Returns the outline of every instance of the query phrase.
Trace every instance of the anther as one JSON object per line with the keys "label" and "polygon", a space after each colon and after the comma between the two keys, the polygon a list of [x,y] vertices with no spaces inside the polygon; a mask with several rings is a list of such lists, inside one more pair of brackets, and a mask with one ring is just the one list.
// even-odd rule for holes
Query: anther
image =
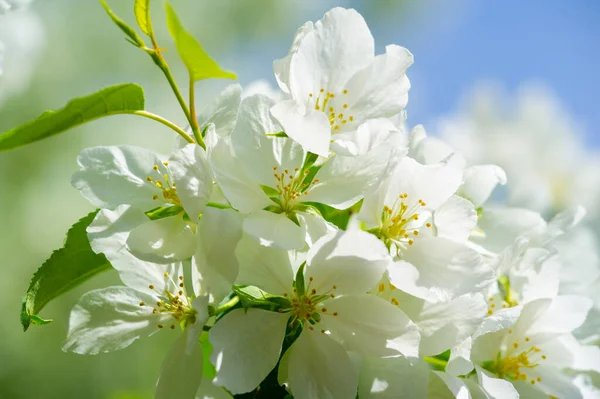
{"label": "anther", "polygon": [[175,329],[175,325],[173,323],[170,327],[172,330]]}
{"label": "anther", "polygon": [[323,312],[327,312],[327,310],[324,306],[321,310]]}
{"label": "anther", "polygon": [[147,181],[152,182],[153,181],[152,177],[148,176],[150,177],[147,177]]}
{"label": "anther", "polygon": [[155,194],[154,196],[153,194],[153,200],[157,200],[159,196]]}
{"label": "anther", "polygon": [[145,306],[145,302],[141,302],[140,301],[139,306]]}
{"label": "anther", "polygon": [[348,108],[348,104],[343,104],[343,108]]}
{"label": "anther", "polygon": [[392,298],[391,301],[391,303],[397,306],[399,306],[399,302],[396,298]]}
{"label": "anther", "polygon": [[153,290],[155,288],[154,285],[150,284],[149,287],[149,289]]}
{"label": "anther", "polygon": [[344,91],[343,89],[343,94],[347,94],[348,92],[349,91],[345,89]]}
{"label": "anther", "polygon": [[334,316],[338,316],[338,312],[334,312],[333,315]]}
{"label": "anther", "polygon": [[156,326],[160,329],[162,329],[164,326],[165,325],[159,324]]}
{"label": "anther", "polygon": [[170,164],[166,161],[164,162],[163,163],[164,166],[168,166]]}
{"label": "anther", "polygon": [[158,165],[154,165],[153,169],[156,171],[158,170]]}
{"label": "anther", "polygon": [[183,282],[178,285],[183,288],[184,287],[184,283]]}

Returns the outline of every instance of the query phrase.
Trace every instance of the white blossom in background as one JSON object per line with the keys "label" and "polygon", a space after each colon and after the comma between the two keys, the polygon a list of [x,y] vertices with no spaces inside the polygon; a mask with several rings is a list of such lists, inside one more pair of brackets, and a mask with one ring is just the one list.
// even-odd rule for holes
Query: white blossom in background
{"label": "white blossom in background", "polygon": [[30,80],[46,43],[44,26],[42,20],[30,7],[20,7],[30,3],[25,1],[16,2],[3,0],[0,3],[0,105],[9,97],[24,91],[29,87]]}
{"label": "white blossom in background", "polygon": [[510,184],[507,190],[506,199],[510,205],[520,206],[551,215],[565,208],[583,204],[593,218],[600,212],[598,205],[600,197],[600,154],[588,148],[582,127],[573,120],[558,99],[548,89],[538,85],[523,86],[515,95],[502,95],[497,86],[482,86],[476,88],[467,101],[467,106],[456,114],[440,121],[439,132],[442,139],[459,151],[472,163],[495,163],[506,171]]}

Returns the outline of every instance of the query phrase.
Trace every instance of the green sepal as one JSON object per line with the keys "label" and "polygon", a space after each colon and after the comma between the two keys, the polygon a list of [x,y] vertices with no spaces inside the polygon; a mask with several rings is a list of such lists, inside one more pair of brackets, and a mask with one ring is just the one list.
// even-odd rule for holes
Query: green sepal
{"label": "green sepal", "polygon": [[295,283],[294,283],[297,293],[298,297],[304,296],[306,292],[305,285],[304,271],[306,263],[307,262],[303,262],[299,268],[296,274],[295,279]]}
{"label": "green sepal", "polygon": [[51,300],[69,291],[99,273],[112,268],[110,264],[104,255],[94,253],[88,241],[86,230],[89,225],[94,219],[98,211],[95,211],[82,218],[69,229],[65,241],[64,247],[56,251],[52,255],[34,274],[23,302],[20,318],[25,332],[31,324],[40,325],[48,324],[51,320],[39,318],[38,314]]}
{"label": "green sepal", "polygon": [[223,70],[204,50],[198,41],[188,32],[183,27],[177,15],[171,5],[165,1],[165,5],[168,29],[175,42],[177,50],[183,62],[186,66],[189,72],[190,78],[195,81],[211,78],[224,78],[233,80],[237,79],[237,74]]}
{"label": "green sepal", "polygon": [[288,212],[287,214],[286,212],[286,217],[299,227],[301,226],[297,215],[296,212]]}
{"label": "green sepal", "polygon": [[265,134],[265,136],[269,137],[273,137],[288,138],[288,136],[285,132],[281,131],[282,132],[272,133]]}
{"label": "green sepal", "polygon": [[210,356],[213,350],[213,346],[210,342],[208,332],[204,331],[199,338],[199,342],[202,347],[203,363],[203,367],[202,371],[203,377],[212,380],[216,375],[216,369],[214,365],[210,362]]}
{"label": "green sepal", "polygon": [[63,109],[46,111],[34,120],[15,128],[0,135],[0,151],[8,150],[47,138],[88,122],[108,116],[143,110],[145,105],[144,94],[142,87],[135,84],[122,84],[108,87],[88,96],[72,99]]}
{"label": "green sepal", "polygon": [[104,0],[100,0],[100,2],[107,13],[114,23],[127,35],[129,39],[128,41],[134,45],[141,48],[145,48],[146,47],[145,43],[141,37],[137,34],[135,30],[128,25],[122,20],[112,11]]}
{"label": "green sepal", "polygon": [[150,15],[150,0],[135,0],[134,7],[134,12],[138,25],[144,34],[152,37],[153,31]]}
{"label": "green sepal", "polygon": [[273,311],[277,311],[280,309],[287,309],[291,308],[291,302],[287,298],[280,296],[269,294],[254,286],[239,286],[233,285],[233,292],[240,298],[240,302],[245,310],[252,308],[259,308]]}
{"label": "green sepal", "polygon": [[158,207],[144,213],[152,220],[157,220],[177,215],[184,211],[183,207],[175,205],[169,206]]}
{"label": "green sepal", "polygon": [[305,170],[313,166],[316,161],[317,161],[319,156],[318,155],[314,153],[308,152],[306,155],[303,166],[302,165],[302,170]]}

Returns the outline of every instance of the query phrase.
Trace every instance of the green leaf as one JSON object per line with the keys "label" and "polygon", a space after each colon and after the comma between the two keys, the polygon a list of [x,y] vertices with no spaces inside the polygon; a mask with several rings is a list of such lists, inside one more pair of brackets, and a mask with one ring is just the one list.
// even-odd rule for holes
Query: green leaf
{"label": "green leaf", "polygon": [[237,74],[223,70],[204,50],[198,41],[195,40],[183,27],[177,15],[169,3],[165,3],[168,29],[175,41],[177,50],[182,60],[189,71],[191,79],[194,81],[211,78],[224,78],[233,80],[237,79]]}
{"label": "green leaf", "polygon": [[209,336],[208,332],[204,331],[201,335],[199,341],[202,347],[203,363],[203,377],[212,380],[216,375],[216,369],[210,360],[210,356],[213,350],[213,347],[209,340]]}
{"label": "green leaf", "polygon": [[141,86],[134,84],[122,84],[105,88],[98,92],[90,95],[72,100],[62,109],[46,111],[36,119],[0,135],[0,152],[16,148],[58,134],[67,130],[102,117],[142,110],[144,109],[144,93]]}
{"label": "green leaf", "polygon": [[153,32],[150,16],[150,0],[135,0],[134,9],[135,16],[138,24],[143,33],[149,36],[151,36]]}
{"label": "green leaf", "polygon": [[94,219],[98,211],[95,211],[82,218],[70,228],[67,234],[64,247],[54,252],[51,256],[38,270],[33,277],[23,303],[21,315],[21,321],[25,332],[31,324],[42,325],[53,321],[40,318],[38,314],[51,300],[67,292],[99,273],[112,267],[104,255],[94,253],[91,248],[87,237],[86,228]]}
{"label": "green leaf", "polygon": [[100,0],[103,7],[109,16],[118,27],[131,39],[131,43],[139,47],[145,47],[145,43],[139,36],[133,28],[128,25],[115,14],[113,12],[109,7],[105,1],[106,0]]}

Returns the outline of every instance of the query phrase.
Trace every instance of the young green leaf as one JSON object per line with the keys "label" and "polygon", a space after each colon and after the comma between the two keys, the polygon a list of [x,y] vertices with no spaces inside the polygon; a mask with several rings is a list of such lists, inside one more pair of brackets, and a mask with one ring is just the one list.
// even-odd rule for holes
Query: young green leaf
{"label": "young green leaf", "polygon": [[194,81],[211,78],[223,78],[235,80],[238,76],[234,73],[223,70],[204,50],[200,44],[183,27],[177,15],[169,3],[165,3],[168,29],[175,41],[177,50],[181,58],[189,71],[191,79]]}
{"label": "young green leaf", "polygon": [[33,277],[23,303],[21,314],[21,321],[25,332],[32,323],[38,325],[46,324],[52,321],[40,318],[38,314],[51,300],[65,293],[99,273],[112,267],[104,255],[94,253],[91,248],[87,237],[86,228],[94,219],[98,211],[95,211],[82,218],[70,228],[67,234],[64,247],[54,252],[51,256],[38,270]]}
{"label": "young green leaf", "polygon": [[135,0],[134,11],[138,25],[144,34],[151,36],[153,32],[150,16],[150,0]]}
{"label": "young green leaf", "polygon": [[4,151],[19,147],[57,134],[82,124],[102,117],[142,110],[144,109],[144,93],[141,86],[134,84],[123,84],[108,87],[94,94],[71,100],[63,109],[46,111],[36,119],[0,135],[0,151]]}
{"label": "young green leaf", "polygon": [[[135,31],[134,29],[129,26],[115,14],[113,12],[108,6],[105,0],[100,0],[103,7],[109,16],[118,27],[130,38],[132,43],[138,47],[146,47],[144,42]],[[136,2],[136,16],[137,14],[137,0]]]}

